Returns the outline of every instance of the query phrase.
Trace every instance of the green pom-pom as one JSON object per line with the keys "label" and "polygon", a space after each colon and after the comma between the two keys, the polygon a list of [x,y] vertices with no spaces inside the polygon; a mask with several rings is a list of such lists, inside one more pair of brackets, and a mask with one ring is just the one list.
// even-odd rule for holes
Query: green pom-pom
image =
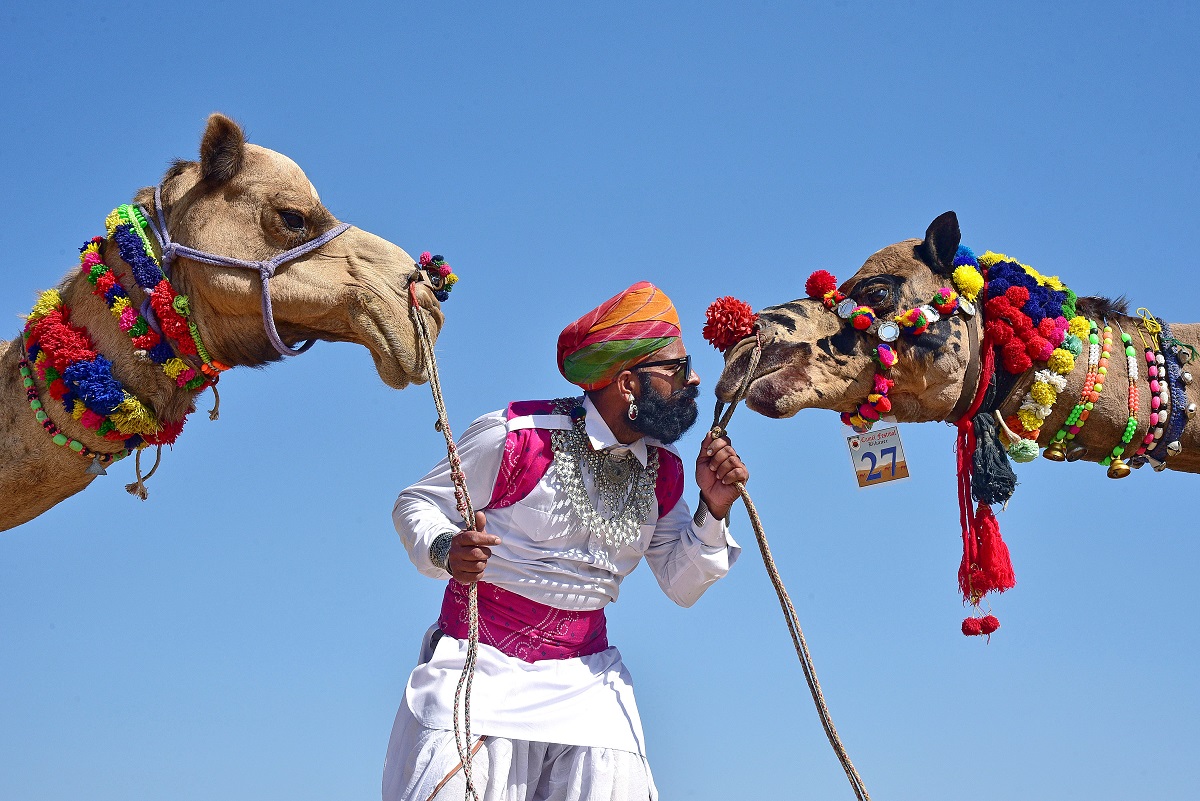
{"label": "green pom-pom", "polygon": [[172,301],[172,305],[176,312],[185,317],[189,315],[189,309],[190,309],[188,297],[182,294],[178,294]]}
{"label": "green pom-pom", "polygon": [[1037,443],[1033,440],[1022,438],[1012,443],[1009,447],[1007,452],[1010,458],[1017,463],[1025,463],[1033,461],[1038,456],[1039,450]]}

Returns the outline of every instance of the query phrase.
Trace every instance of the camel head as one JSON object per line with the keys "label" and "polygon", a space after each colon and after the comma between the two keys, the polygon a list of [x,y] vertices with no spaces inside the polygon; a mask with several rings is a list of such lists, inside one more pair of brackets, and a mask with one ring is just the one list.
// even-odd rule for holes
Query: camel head
{"label": "camel head", "polygon": [[[210,117],[201,142],[199,161],[177,161],[167,172],[160,186],[162,206],[171,239],[190,248],[247,261],[270,259],[321,235],[339,224],[300,167],[284,155],[246,142],[243,130],[229,118],[216,113]],[[396,389],[426,380],[410,314],[409,279],[423,275],[411,257],[398,246],[354,226],[320,247],[280,266],[269,282],[275,325],[287,346],[308,339],[354,342],[369,348],[382,381]],[[172,282],[190,299],[191,313],[213,358],[227,365],[259,365],[281,358],[264,329],[261,282],[257,271],[209,265],[181,256],[172,267]],[[444,319],[432,287],[422,279],[413,286],[434,335],[439,331]],[[154,190],[148,187],[137,194],[136,202],[153,214]]]}
{"label": "camel head", "polygon": [[[816,299],[803,298],[764,309],[757,315],[761,354],[744,402],[755,411],[774,418],[789,417],[808,407],[852,413],[871,390],[876,368],[871,352],[878,339],[858,331]],[[940,288],[950,286],[951,266],[961,237],[955,213],[946,212],[931,223],[923,240],[911,239],[888,246],[869,257],[859,270],[838,288],[861,305],[871,306],[882,320],[928,302]],[[968,326],[977,322],[955,314],[937,321],[919,338],[903,336],[893,344],[900,360],[888,374],[896,383],[890,394],[893,415],[901,422],[918,422],[947,419],[963,392],[964,377],[970,359]],[[728,401],[743,383],[755,340],[749,337],[730,348],[716,391],[719,398]]]}

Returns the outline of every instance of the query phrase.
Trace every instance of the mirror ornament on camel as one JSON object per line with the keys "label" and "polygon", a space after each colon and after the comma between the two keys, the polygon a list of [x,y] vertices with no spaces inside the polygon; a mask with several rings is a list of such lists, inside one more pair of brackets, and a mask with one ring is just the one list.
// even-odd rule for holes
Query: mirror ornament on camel
{"label": "mirror ornament on camel", "polygon": [[[314,187],[296,164],[279,153],[247,143],[240,126],[216,113],[210,117],[200,147],[200,161],[175,161],[158,186],[139,190],[134,203],[118,206],[105,221],[105,234],[82,245],[78,270],[38,298],[18,339],[0,343],[0,434],[4,457],[0,472],[0,531],[22,524],[82,489],[114,462],[148,447],[174,444],[203,389],[215,388],[222,372],[236,366],[258,366],[306,351],[316,340],[357,342],[370,350],[382,381],[396,389],[427,379],[413,327],[413,315],[425,315],[435,334],[444,322],[440,306],[458,279],[441,257],[423,253],[418,263],[396,245],[336,219],[321,203]],[[145,500],[145,481],[159,464],[154,467],[126,489]]]}
{"label": "mirror ornament on camel", "polygon": [[988,251],[979,257],[962,245],[957,217],[950,211],[931,222],[924,239],[899,242],[872,255],[852,278],[840,286],[830,273],[818,270],[806,281],[806,298],[753,312],[747,304],[727,296],[710,305],[705,337],[726,355],[726,367],[716,389],[719,400],[730,402],[741,391],[748,407],[769,417],[784,418],[808,407],[840,411],[842,422],[864,432],[886,414],[901,422],[945,421],[956,425],[959,507],[964,547],[959,573],[960,590],[974,612],[962,624],[964,635],[991,635],[1000,622],[979,608],[983,597],[1016,585],[1010,559],[991,506],[1008,502],[1018,483],[1010,462],[1029,462],[1040,452],[1050,461],[1098,461],[1112,478],[1122,478],[1140,466],[1200,473],[1200,428],[1188,424],[1196,412],[1189,367],[1200,341],[1200,324],[1168,324],[1141,308],[1138,316],[1129,316],[1125,299],[1079,297],[1056,276],[1048,276],[1003,254]]}

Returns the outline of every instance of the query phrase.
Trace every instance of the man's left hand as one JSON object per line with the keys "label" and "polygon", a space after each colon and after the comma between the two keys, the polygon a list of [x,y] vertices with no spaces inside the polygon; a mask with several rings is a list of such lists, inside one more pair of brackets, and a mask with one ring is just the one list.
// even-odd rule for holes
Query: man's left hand
{"label": "man's left hand", "polygon": [[748,482],[749,473],[727,438],[713,438],[711,432],[705,438],[696,461],[696,479],[701,495],[711,514],[720,519],[726,518],[733,504],[740,495],[735,484]]}

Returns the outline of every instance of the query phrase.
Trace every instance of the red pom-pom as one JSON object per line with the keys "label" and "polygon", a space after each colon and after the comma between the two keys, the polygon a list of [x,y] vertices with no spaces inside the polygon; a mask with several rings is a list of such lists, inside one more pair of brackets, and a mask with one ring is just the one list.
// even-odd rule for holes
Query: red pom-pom
{"label": "red pom-pom", "polygon": [[50,385],[48,389],[52,398],[56,400],[60,400],[67,394],[68,390],[64,382],[60,379],[55,379]]}
{"label": "red pom-pom", "polygon": [[977,618],[969,617],[963,620],[961,628],[963,634],[967,636],[978,636],[982,634],[982,626],[981,621]]}
{"label": "red pom-pom", "polygon": [[1007,298],[1015,307],[1019,308],[1025,304],[1029,299],[1029,290],[1021,286],[1010,286],[1005,294]]}
{"label": "red pom-pom", "polygon": [[830,272],[823,270],[817,270],[810,275],[806,282],[805,287],[807,295],[811,298],[820,300],[827,292],[835,290],[838,284],[836,279]]}
{"label": "red pom-pom", "polygon": [[1005,323],[995,320],[990,320],[985,323],[985,329],[988,336],[995,345],[1002,346],[1008,342],[1013,336],[1011,328]]}
{"label": "red pom-pom", "polygon": [[995,632],[1000,626],[998,619],[992,615],[988,615],[980,619],[981,634],[989,635]]}
{"label": "red pom-pom", "polygon": [[1024,343],[1014,337],[1002,347],[1002,356],[1005,369],[1010,373],[1017,374],[1025,372],[1032,366],[1032,361],[1026,352]]}
{"label": "red pom-pom", "polygon": [[886,414],[892,412],[892,404],[890,399],[886,397],[881,397],[874,405],[876,410],[877,410],[882,414]]}
{"label": "red pom-pom", "polygon": [[731,296],[726,296],[718,299],[709,306],[706,312],[706,323],[703,329],[703,338],[719,350],[724,353],[735,344],[753,333],[757,320],[757,316],[748,304]]}
{"label": "red pom-pom", "polygon": [[1044,317],[1038,324],[1037,328],[1040,335],[1048,340],[1052,339],[1058,324],[1057,321],[1059,318]]}
{"label": "red pom-pom", "polygon": [[1049,359],[1054,349],[1053,345],[1046,339],[1038,334],[1034,334],[1026,344],[1026,351],[1032,360],[1045,362]]}

